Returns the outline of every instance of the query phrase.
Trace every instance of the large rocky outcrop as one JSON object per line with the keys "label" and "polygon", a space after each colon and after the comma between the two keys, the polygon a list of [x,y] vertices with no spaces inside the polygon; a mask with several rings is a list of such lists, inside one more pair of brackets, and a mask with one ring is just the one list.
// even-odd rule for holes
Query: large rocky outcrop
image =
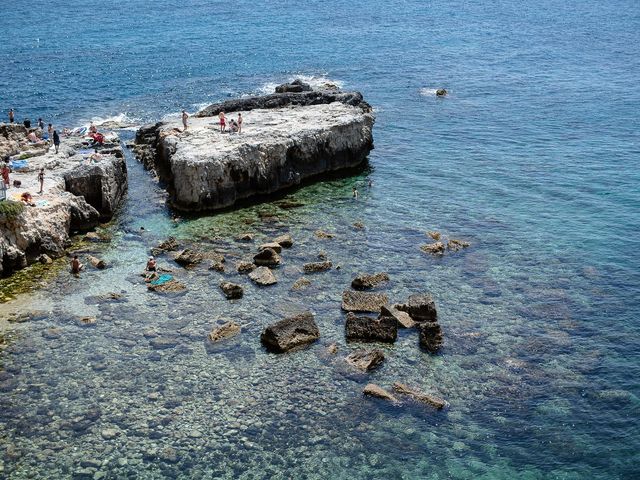
{"label": "large rocky outcrop", "polygon": [[[298,93],[278,93],[271,95],[233,100],[209,106],[190,119],[189,129],[184,133],[178,121],[155,124],[143,128],[137,133],[135,149],[139,158],[147,167],[154,168],[161,179],[167,183],[174,208],[191,211],[214,210],[231,206],[244,199],[270,194],[299,185],[306,180],[319,175],[363,165],[369,152],[373,147],[372,130],[374,119],[370,106],[362,100],[362,95],[355,92],[313,91]],[[239,111],[244,115],[243,131],[240,135],[219,132],[217,114],[223,110],[230,119],[236,117]]]}
{"label": "large rocky outcrop", "polygon": [[[10,213],[0,213],[0,276],[6,276],[37,261],[42,253],[54,258],[62,256],[69,245],[71,232],[94,228],[99,222],[111,218],[124,197],[127,186],[126,167],[121,149],[117,148],[104,154],[90,165],[83,165],[83,157],[64,139],[58,156],[52,151],[28,159],[28,167],[24,171],[11,173],[11,180],[20,180],[22,184],[20,189],[11,188],[7,191],[8,201],[18,201],[12,205],[22,205],[21,211]],[[37,174],[40,168],[45,168],[45,182],[43,195],[36,195],[39,188]],[[18,197],[24,192],[32,193],[34,206],[28,206],[21,203]],[[5,207],[12,204],[4,203]]]}
{"label": "large rocky outcrop", "polygon": [[113,216],[127,189],[127,173],[125,160],[120,149],[106,161],[101,161],[97,163],[80,165],[64,175],[65,189],[77,196],[81,196],[99,212],[102,220],[108,220]]}

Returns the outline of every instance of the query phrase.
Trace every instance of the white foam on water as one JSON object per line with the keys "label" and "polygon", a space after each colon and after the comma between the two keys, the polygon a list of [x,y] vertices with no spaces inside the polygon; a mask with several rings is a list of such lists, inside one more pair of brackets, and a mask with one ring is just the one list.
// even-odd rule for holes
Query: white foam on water
{"label": "white foam on water", "polygon": [[313,89],[321,88],[328,84],[334,85],[341,89],[343,88],[344,82],[330,78],[323,74],[321,75],[309,75],[299,74],[289,76],[286,80],[279,82],[268,82],[264,84],[257,89],[258,93],[263,95],[275,93],[276,86],[285,83],[291,82],[297,79],[309,84]]}
{"label": "white foam on water", "polygon": [[[90,121],[93,122],[96,127],[106,127],[110,129],[137,130],[142,122],[141,119],[131,117],[125,113],[120,113],[116,115],[104,117],[92,117]],[[89,127],[89,123],[87,122],[81,126]]]}
{"label": "white foam on water", "polygon": [[421,96],[435,96],[437,89],[435,88],[421,88],[419,92]]}

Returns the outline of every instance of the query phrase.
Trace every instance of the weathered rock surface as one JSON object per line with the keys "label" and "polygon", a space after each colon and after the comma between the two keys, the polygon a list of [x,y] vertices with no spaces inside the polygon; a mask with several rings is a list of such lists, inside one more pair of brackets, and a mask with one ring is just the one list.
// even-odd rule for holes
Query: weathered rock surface
{"label": "weathered rock surface", "polygon": [[348,355],[345,360],[349,364],[363,371],[369,371],[380,365],[385,359],[383,352],[377,348],[372,350],[357,350]]}
{"label": "weathered rock surface", "polygon": [[253,258],[254,262],[253,263],[258,266],[277,267],[281,262],[280,257],[276,251],[270,248],[264,248],[257,253]]}
{"label": "weathered rock surface", "polygon": [[152,255],[159,255],[162,253],[175,251],[179,249],[179,245],[175,238],[170,236],[156,247],[152,248]]}
{"label": "weathered rock surface", "polygon": [[201,262],[203,258],[201,254],[190,249],[184,249],[174,258],[175,262],[184,267],[187,268],[193,267]]}
{"label": "weathered rock surface", "polygon": [[110,161],[101,161],[97,163],[82,164],[65,174],[64,177],[66,190],[77,196],[82,197],[100,213],[101,221],[109,220],[114,214],[127,190],[127,173],[125,160],[122,152],[119,148]]}
{"label": "weathered rock surface", "polygon": [[238,273],[245,274],[251,272],[256,269],[256,265],[254,263],[247,261],[241,261],[236,264],[236,269]]}
{"label": "weathered rock surface", "polygon": [[421,392],[417,390],[411,388],[406,385],[396,381],[393,385],[393,390],[400,394],[406,395],[412,398],[417,401],[434,407],[438,409],[442,409],[447,405],[446,401],[438,397]]}
{"label": "weathered rock surface", "polygon": [[425,322],[419,324],[419,341],[421,346],[431,353],[437,353],[443,344],[443,339],[441,327],[437,322]]}
{"label": "weathered rock surface", "polygon": [[332,268],[332,261],[324,261],[322,262],[312,262],[304,264],[303,267],[304,272],[308,273],[312,273],[326,271]]}
{"label": "weathered rock surface", "polygon": [[362,273],[357,276],[353,279],[351,285],[353,289],[359,290],[372,289],[381,285],[389,281],[389,275],[384,272],[380,272],[373,274],[366,274]]}
{"label": "weathered rock surface", "polygon": [[147,286],[148,290],[156,292],[165,293],[170,293],[181,292],[186,290],[186,286],[180,282],[174,279],[173,279],[165,283],[158,285],[154,285],[150,283]]}
{"label": "weathered rock surface", "polygon": [[355,312],[380,312],[381,307],[389,302],[386,294],[382,293],[375,293],[345,290],[342,296],[342,309],[346,311]]}
{"label": "weathered rock surface", "polygon": [[273,242],[277,243],[283,248],[291,248],[293,245],[293,239],[290,234],[286,234],[279,236],[274,239]]}
{"label": "weathered rock surface", "polygon": [[447,249],[456,252],[462,249],[466,248],[470,246],[470,243],[462,240],[454,239],[450,239],[447,243]]}
{"label": "weathered rock surface", "polygon": [[242,286],[231,282],[226,281],[222,281],[219,285],[224,294],[227,299],[237,299],[242,298],[244,292]]}
{"label": "weathered rock surface", "polygon": [[437,321],[437,312],[435,304],[430,294],[414,294],[409,296],[407,304],[396,305],[396,308],[409,314],[412,319],[416,322],[433,322]]}
{"label": "weathered rock surface", "polygon": [[416,326],[416,322],[412,319],[408,313],[401,311],[394,307],[390,306],[382,306],[380,315],[386,317],[392,317],[397,323],[399,328],[412,328]]}
{"label": "weathered rock surface", "polygon": [[[113,154],[105,154],[97,161],[92,164],[92,178],[86,176],[86,168],[82,164],[82,155],[76,155],[71,145],[63,143],[59,154],[55,155],[52,151],[28,159],[28,168],[11,173],[11,180],[19,180],[22,184],[20,191],[9,189],[7,193],[9,200],[18,200],[15,204],[20,211],[14,214],[0,214],[0,276],[6,276],[37,261],[42,253],[54,259],[64,255],[65,248],[70,245],[70,235],[72,231],[93,229],[99,222],[110,218],[123,199],[127,186],[126,169],[120,148]],[[35,207],[25,206],[19,201],[19,194],[26,191],[34,196]],[[44,194],[36,196],[38,190],[37,175],[39,168],[45,168]],[[84,190],[99,187],[98,193]]]}
{"label": "weathered rock surface", "polygon": [[282,249],[282,247],[279,243],[275,242],[268,242],[270,243],[266,243],[259,246],[259,250],[263,250],[269,248],[273,250],[277,253],[281,253]]}
{"label": "weathered rock surface", "polygon": [[290,92],[294,93],[309,92],[313,90],[311,86],[299,79],[295,79],[291,83],[287,83],[280,85],[275,88],[275,93],[285,93]]}
{"label": "weathered rock surface", "polygon": [[398,403],[398,400],[390,393],[381,387],[375,384],[368,384],[363,388],[363,393],[365,396],[369,396],[389,401],[394,403]]}
{"label": "weathered rock surface", "polygon": [[291,288],[292,290],[297,291],[303,290],[307,288],[311,285],[311,281],[306,278],[302,277],[295,281]]}
{"label": "weathered rock surface", "polygon": [[421,247],[420,247],[423,252],[428,253],[434,255],[440,255],[444,254],[445,250],[445,246],[444,243],[440,242],[434,242],[436,243],[422,245]]}
{"label": "weathered rock surface", "polygon": [[254,270],[249,273],[249,278],[258,285],[265,286],[271,285],[277,283],[277,279],[271,270],[268,267],[262,266]]}
{"label": "weathered rock surface", "polygon": [[[231,206],[240,200],[271,193],[301,184],[305,180],[325,173],[362,166],[373,145],[372,128],[375,120],[370,107],[357,92],[312,91],[300,93],[280,93],[259,97],[239,99],[209,106],[190,119],[189,131],[183,133],[179,122],[160,123],[140,129],[136,138],[136,153],[146,166],[154,168],[162,180],[168,184],[171,202],[175,208],[192,211],[220,209]],[[242,134],[221,133],[217,127],[217,116],[222,110],[230,117],[241,111],[244,121]]]}
{"label": "weathered rock surface", "polygon": [[216,343],[218,342],[236,335],[241,331],[241,327],[233,321],[228,321],[221,325],[213,328],[209,334],[208,337],[211,342]]}
{"label": "weathered rock surface", "polygon": [[394,343],[397,337],[397,321],[392,317],[386,317],[382,316],[378,318],[374,318],[365,316],[358,316],[350,312],[347,315],[345,325],[345,336],[348,341],[381,342]]}
{"label": "weathered rock surface", "polygon": [[319,339],[320,334],[313,315],[309,312],[305,312],[298,315],[286,318],[266,328],[261,335],[261,341],[268,350],[277,353],[282,353],[290,350],[294,348],[314,342]]}

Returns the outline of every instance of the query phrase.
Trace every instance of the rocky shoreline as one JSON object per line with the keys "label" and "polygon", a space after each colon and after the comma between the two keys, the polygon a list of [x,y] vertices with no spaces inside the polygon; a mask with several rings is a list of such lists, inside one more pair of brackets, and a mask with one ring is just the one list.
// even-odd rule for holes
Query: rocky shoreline
{"label": "rocky shoreline", "polygon": [[[62,138],[59,154],[55,154],[53,148],[45,144],[35,151],[21,140],[25,135],[25,127],[20,125],[0,125],[0,150],[7,156],[22,159],[21,167],[11,172],[11,182],[17,180],[21,186],[7,188],[7,200],[1,202],[4,210],[0,214],[0,276],[4,277],[35,262],[49,263],[50,259],[63,256],[73,233],[91,230],[101,223],[111,219],[124,198],[127,190],[127,173],[125,159],[117,137],[113,136],[113,142],[100,147],[98,156],[78,137]],[[40,168],[45,169],[45,180],[42,194],[37,193],[40,187],[37,179]],[[25,192],[31,193],[33,200],[31,206],[21,201],[21,195]]]}
{"label": "rocky shoreline", "polygon": [[[372,131],[374,119],[371,107],[358,92],[342,92],[334,89],[312,90],[305,84],[293,82],[276,88],[280,93],[228,101],[211,105],[194,115],[186,132],[178,121],[162,122],[141,128],[137,133],[134,148],[137,156],[147,168],[154,169],[161,180],[167,184],[173,208],[185,211],[217,210],[230,207],[242,200],[275,193],[301,184],[305,181],[327,173],[356,168],[363,165],[373,145]],[[234,117],[241,113],[244,119],[243,133],[220,133],[218,115],[221,112]]]}

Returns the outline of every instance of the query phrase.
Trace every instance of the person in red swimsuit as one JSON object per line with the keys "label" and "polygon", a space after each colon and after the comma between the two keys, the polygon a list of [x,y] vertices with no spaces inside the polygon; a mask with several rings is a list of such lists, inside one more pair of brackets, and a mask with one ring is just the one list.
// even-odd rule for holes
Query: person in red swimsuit
{"label": "person in red swimsuit", "polygon": [[220,132],[224,132],[226,129],[226,121],[224,112],[220,112],[219,114],[220,124]]}

